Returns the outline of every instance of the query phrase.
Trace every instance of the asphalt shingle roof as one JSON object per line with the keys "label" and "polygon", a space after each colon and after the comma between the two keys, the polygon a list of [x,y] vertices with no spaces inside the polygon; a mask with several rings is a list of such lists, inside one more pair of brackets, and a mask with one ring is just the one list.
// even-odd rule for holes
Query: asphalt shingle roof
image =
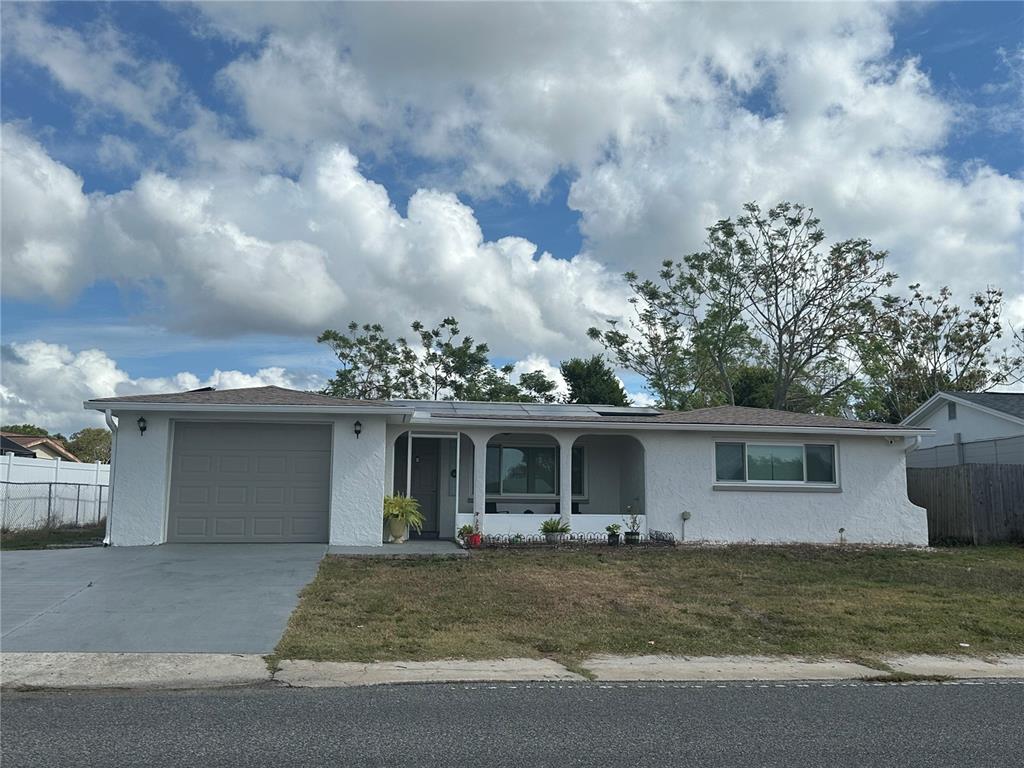
{"label": "asphalt shingle roof", "polygon": [[267,405],[328,406],[361,405],[366,406],[383,405],[378,401],[343,399],[317,393],[295,390],[274,386],[219,390],[207,389],[175,393],[123,396],[92,399],[89,403],[122,402],[211,405]]}
{"label": "asphalt shingle roof", "polygon": [[[292,390],[274,386],[224,390],[201,390],[188,392],[91,399],[90,404],[118,403],[203,405],[330,406],[389,406],[430,413],[433,418],[456,418],[460,420],[534,421],[592,423],[616,423],[785,427],[811,427],[868,430],[894,428],[891,424],[858,421],[836,417],[739,406],[723,406],[685,411],[673,411],[642,409],[650,415],[643,415],[642,411],[602,415],[558,414],[559,406],[546,406],[536,413],[452,413],[450,402],[434,403],[430,401],[397,403],[382,401],[341,399],[317,393]],[[566,406],[566,410],[573,410],[573,406]]]}
{"label": "asphalt shingle roof", "polygon": [[1015,417],[1024,419],[1024,393],[997,393],[989,392],[985,393],[955,392],[950,391],[942,393],[950,395],[986,408],[1002,412]]}
{"label": "asphalt shingle roof", "polygon": [[[852,420],[836,417],[739,406],[720,406],[686,411],[662,411],[657,415],[642,416],[622,415],[586,417],[549,415],[537,416],[493,416],[469,414],[459,415],[459,418],[485,419],[494,418],[501,420],[512,419],[518,420],[561,421],[604,423],[618,423],[720,425],[786,427],[814,427],[860,429],[892,429],[894,425],[890,424]],[[450,416],[446,413],[437,413],[437,417]]]}

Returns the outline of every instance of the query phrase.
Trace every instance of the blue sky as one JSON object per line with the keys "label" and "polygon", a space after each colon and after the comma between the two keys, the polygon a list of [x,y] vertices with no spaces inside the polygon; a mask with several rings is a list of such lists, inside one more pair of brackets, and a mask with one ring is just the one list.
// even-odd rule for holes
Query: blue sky
{"label": "blue sky", "polygon": [[398,333],[408,321],[455,314],[502,359],[542,368],[589,349],[585,327],[627,311],[618,275],[627,268],[651,272],[662,258],[699,248],[702,228],[748,199],[777,196],[814,204],[831,235],[865,235],[891,252],[900,275],[967,293],[993,283],[1005,288],[1010,320],[1024,319],[1021,246],[1023,7],[1020,3],[944,3],[910,6],[674,6],[647,15],[619,6],[517,7],[304,5],[61,4],[6,6],[3,20],[4,244],[3,344],[16,353],[4,369],[5,410],[67,429],[82,417],[65,403],[78,397],[172,386],[230,371],[219,385],[258,380],[310,385],[331,371],[331,356],[312,341],[320,327],[376,319]]}

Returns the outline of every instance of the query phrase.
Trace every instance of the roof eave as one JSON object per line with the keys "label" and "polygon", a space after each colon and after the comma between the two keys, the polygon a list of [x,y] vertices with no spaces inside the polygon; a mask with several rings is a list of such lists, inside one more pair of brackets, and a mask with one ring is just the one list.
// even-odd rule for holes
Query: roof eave
{"label": "roof eave", "polygon": [[632,431],[672,431],[781,433],[851,435],[889,437],[907,437],[935,433],[932,429],[894,426],[890,428],[829,427],[685,423],[663,422],[658,423],[570,421],[429,418],[425,419],[411,419],[412,423],[420,425],[455,426],[467,428],[479,427],[569,429]]}
{"label": "roof eave", "polygon": [[157,412],[236,413],[298,413],[321,414],[382,415],[407,415],[409,409],[383,406],[342,405],[297,405],[235,404],[162,403],[131,401],[106,402],[86,401],[82,404],[86,410],[106,411]]}

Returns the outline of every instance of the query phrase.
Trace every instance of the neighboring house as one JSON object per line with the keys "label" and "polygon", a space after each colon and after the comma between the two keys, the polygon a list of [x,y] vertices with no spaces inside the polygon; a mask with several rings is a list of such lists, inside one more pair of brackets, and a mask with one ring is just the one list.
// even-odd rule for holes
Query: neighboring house
{"label": "neighboring house", "polygon": [[628,508],[640,514],[641,528],[683,535],[683,512],[689,512],[684,538],[720,542],[850,542],[927,544],[926,512],[907,501],[904,450],[924,429],[762,409],[725,407],[676,412],[648,408],[542,404],[349,400],[273,387],[258,388],[109,398],[86,401],[85,408],[105,411],[114,431],[110,541],[117,546],[168,542],[328,542],[334,545],[382,545],[382,504],[385,493],[408,493],[419,500],[426,518],[423,536],[451,539],[461,525],[474,522],[485,535],[536,534],[543,519],[559,514],[576,533],[602,534],[609,523],[622,523]]}
{"label": "neighboring house", "polygon": [[12,455],[24,458],[35,458],[34,452],[26,448],[7,436],[8,433],[0,433],[0,455]]}
{"label": "neighboring house", "polygon": [[52,459],[59,458],[66,461],[80,462],[80,460],[59,441],[50,437],[40,436],[32,436],[9,432],[1,432],[0,436],[4,441],[4,453],[8,453],[7,446],[10,442],[19,445],[26,453],[16,453],[16,455],[33,456],[37,458]]}
{"label": "neighboring house", "polygon": [[1024,464],[1024,393],[986,393],[938,392],[903,421],[906,426],[930,428],[933,433],[921,437],[919,447],[908,456],[908,466],[916,468],[985,463],[1000,464]]}

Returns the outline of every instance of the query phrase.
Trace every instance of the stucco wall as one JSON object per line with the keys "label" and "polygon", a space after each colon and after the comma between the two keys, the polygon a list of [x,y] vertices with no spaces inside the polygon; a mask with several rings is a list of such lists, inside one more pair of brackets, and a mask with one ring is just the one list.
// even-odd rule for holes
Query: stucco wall
{"label": "stucco wall", "polygon": [[141,413],[118,413],[119,426],[115,446],[110,535],[112,545],[148,545],[162,543],[165,539],[171,433],[170,420],[167,415],[145,413],[147,431],[141,435],[136,423]]}
{"label": "stucco wall", "polygon": [[648,527],[682,535],[682,511],[689,511],[693,517],[686,523],[686,539],[716,542],[785,542],[838,543],[842,527],[846,542],[927,545],[927,523],[925,510],[911,504],[907,497],[903,440],[872,437],[850,437],[837,440],[840,491],[770,490],[715,490],[713,486],[714,440],[771,441],[763,435],[724,434],[646,433],[641,436],[647,459],[646,509]]}
{"label": "stucco wall", "polygon": [[[119,423],[114,460],[113,511],[111,525],[111,543],[118,546],[160,544],[166,540],[166,519],[174,420],[202,420],[190,414],[130,413],[117,413]],[[385,490],[385,417],[359,416],[363,431],[357,440],[353,430],[355,417],[336,418],[289,416],[269,416],[256,420],[267,422],[333,422],[331,482],[330,543],[374,546],[382,544],[382,507]],[[146,435],[140,435],[135,421],[144,414],[147,422]]]}
{"label": "stucco wall", "polygon": [[[688,510],[693,517],[686,525],[686,539],[725,542],[837,542],[842,527],[848,542],[926,544],[927,538],[926,512],[907,501],[903,442],[874,437],[855,437],[838,439],[839,492],[737,490],[723,491],[713,489],[714,440],[719,439],[767,440],[764,435],[639,432],[638,439],[643,444],[644,474],[611,470],[605,462],[589,479],[592,499],[596,489],[605,488],[604,474],[615,477],[615,490],[605,489],[622,509],[641,487],[648,527],[682,534],[681,511]],[[114,545],[154,544],[164,542],[171,442],[170,414],[147,413],[148,432],[141,437],[135,424],[139,413],[121,413],[116,446],[111,534]],[[381,506],[386,489],[390,488],[387,432],[393,437],[400,430],[386,427],[385,418],[363,416],[360,439],[353,434],[354,417],[336,418],[332,440],[330,543],[375,546],[382,544]],[[459,513],[471,512],[472,444],[463,440]],[[487,519],[507,518],[498,525],[515,529],[520,523],[511,517],[490,515]],[[541,515],[520,521],[533,532]],[[617,446],[630,445],[639,459],[640,445],[626,441]],[[472,519],[467,515],[458,514],[457,526]],[[297,421],[295,417],[264,420]]]}
{"label": "stucco wall", "polygon": [[383,544],[382,508],[386,485],[386,422],[384,417],[359,416],[363,431],[357,440],[353,431],[354,417],[336,418],[334,429],[332,459],[330,542],[339,545],[378,546]]}
{"label": "stucco wall", "polygon": [[948,418],[947,401],[944,401],[915,426],[927,427],[936,430],[934,434],[922,436],[920,447],[926,448],[954,443],[954,433],[960,433],[962,442],[968,442],[1018,436],[1024,435],[1024,426],[1011,422],[1007,420],[975,409],[963,403],[957,403],[957,418],[951,421]]}

